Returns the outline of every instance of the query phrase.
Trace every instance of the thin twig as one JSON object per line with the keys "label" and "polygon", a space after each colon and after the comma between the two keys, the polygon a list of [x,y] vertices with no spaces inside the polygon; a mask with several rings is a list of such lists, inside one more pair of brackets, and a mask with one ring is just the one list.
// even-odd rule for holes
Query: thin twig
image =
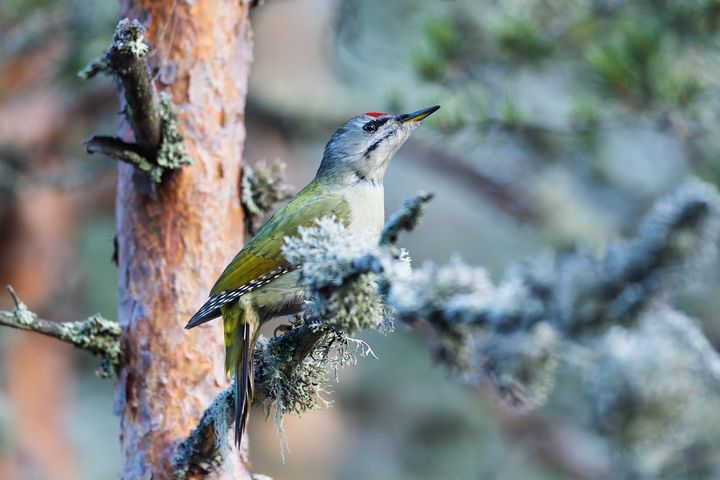
{"label": "thin twig", "polygon": [[412,231],[418,224],[422,215],[425,204],[429,202],[434,197],[434,193],[419,192],[414,196],[404,201],[402,209],[392,215],[385,225],[381,234],[380,245],[396,244],[399,234],[403,231]]}
{"label": "thin twig", "polygon": [[21,302],[14,290],[8,284],[7,289],[14,302],[14,311],[0,311],[0,325],[20,330],[35,332],[69,343],[76,347],[87,351],[101,358],[102,362],[98,375],[108,377],[115,373],[121,359],[120,338],[120,328],[117,322],[106,319],[99,315],[94,315],[84,320],[71,322],[55,322],[39,318],[36,314],[30,311],[25,304]]}
{"label": "thin twig", "polygon": [[83,143],[88,154],[98,153],[102,153],[113,159],[134,165],[137,168],[148,173],[153,180],[159,181],[162,174],[162,168],[148,160],[150,155],[139,144],[129,143],[117,137],[97,135],[87,140]]}

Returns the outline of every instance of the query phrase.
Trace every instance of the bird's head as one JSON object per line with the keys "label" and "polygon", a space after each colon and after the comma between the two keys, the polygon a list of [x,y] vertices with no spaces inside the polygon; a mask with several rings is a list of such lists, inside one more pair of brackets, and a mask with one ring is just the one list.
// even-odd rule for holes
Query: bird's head
{"label": "bird's head", "polygon": [[347,178],[381,183],[388,164],[394,155],[424,118],[438,110],[441,106],[432,106],[412,113],[396,115],[378,112],[370,112],[359,115],[349,120],[334,133],[327,145],[317,176]]}

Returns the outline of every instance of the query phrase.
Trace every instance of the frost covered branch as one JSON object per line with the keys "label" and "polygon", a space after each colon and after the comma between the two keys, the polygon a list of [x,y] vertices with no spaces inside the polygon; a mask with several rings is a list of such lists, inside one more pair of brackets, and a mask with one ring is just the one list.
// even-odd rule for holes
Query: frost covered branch
{"label": "frost covered branch", "polygon": [[[665,298],[713,254],[720,228],[720,195],[707,184],[691,182],[658,203],[647,216],[633,239],[614,244],[598,257],[581,250],[546,256],[514,266],[502,281],[494,285],[483,268],[470,266],[456,258],[444,265],[427,264],[411,270],[407,253],[391,244],[381,244],[370,238],[360,238],[333,218],[324,218],[285,241],[284,254],[289,261],[299,265],[308,300],[303,314],[284,335],[259,341],[255,353],[257,398],[274,410],[279,431],[284,413],[301,413],[328,405],[326,395],[330,372],[356,361],[356,355],[373,354],[369,346],[352,338],[358,331],[370,329],[391,330],[393,319],[426,331],[434,357],[467,386],[491,385],[505,404],[529,409],[543,404],[552,390],[559,364],[575,365],[583,375],[597,431],[620,453],[642,449],[643,417],[662,418],[658,428],[689,428],[702,420],[680,409],[687,394],[698,401],[697,411],[708,412],[707,398],[713,408],[720,406],[720,359],[693,321],[664,304]],[[400,229],[413,228],[426,197],[419,195],[387,223],[388,241],[395,242]],[[720,445],[709,433],[720,431],[720,427],[695,436],[691,434],[672,440],[690,451],[703,445]],[[673,392],[671,384],[647,379],[667,371],[680,372],[682,392]],[[616,464],[625,473],[657,474],[657,470],[643,470],[621,458]],[[578,362],[577,351],[582,351],[597,362]],[[661,465],[682,465],[682,459],[665,459]],[[667,437],[652,435],[665,445]]]}
{"label": "frost covered branch", "polygon": [[103,153],[114,159],[130,163],[148,174],[155,183],[159,183],[166,171],[176,169],[190,161],[185,152],[182,135],[178,131],[176,111],[168,95],[158,94],[145,58],[149,49],[144,39],[145,29],[137,20],[122,19],[117,25],[113,42],[101,58],[93,62],[80,72],[81,77],[90,78],[100,73],[112,75],[116,80],[124,99],[123,111],[133,131],[135,138],[135,144],[128,144],[119,138],[95,136],[84,143],[88,153]]}
{"label": "frost covered branch", "polygon": [[0,324],[11,328],[39,333],[71,344],[76,347],[87,351],[101,358],[101,364],[97,372],[99,376],[109,377],[115,374],[121,359],[121,354],[119,338],[120,334],[120,328],[117,322],[106,319],[99,315],[94,315],[82,321],[66,322],[55,322],[42,319],[28,309],[26,305],[20,301],[10,286],[7,286],[15,305],[13,311],[0,311]]}
{"label": "frost covered branch", "polygon": [[387,301],[395,309],[400,320],[410,323],[421,321],[428,323],[433,331],[432,346],[437,358],[450,366],[468,383],[476,384],[488,379],[508,402],[518,405],[542,403],[551,385],[552,374],[564,343],[590,341],[612,327],[637,325],[641,314],[661,302],[664,295],[681,282],[715,250],[720,219],[720,198],[714,188],[694,181],[660,202],[647,216],[634,239],[613,245],[600,259],[582,251],[569,252],[555,257],[549,256],[515,266],[498,285],[493,285],[483,268],[469,266],[457,259],[444,266],[428,264],[405,277],[394,279]]}

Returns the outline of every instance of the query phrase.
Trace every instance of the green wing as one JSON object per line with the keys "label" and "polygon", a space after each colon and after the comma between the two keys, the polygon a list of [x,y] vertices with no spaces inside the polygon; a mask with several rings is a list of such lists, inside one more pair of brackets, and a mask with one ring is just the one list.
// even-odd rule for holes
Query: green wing
{"label": "green wing", "polygon": [[282,253],[284,237],[296,235],[299,227],[311,226],[316,220],[325,216],[334,215],[340,219],[347,221],[350,214],[349,207],[340,193],[327,191],[322,185],[318,185],[313,182],[307,186],[271,217],[268,221],[234,258],[221,275],[211,291],[211,295],[240,288],[261,276],[288,265]]}

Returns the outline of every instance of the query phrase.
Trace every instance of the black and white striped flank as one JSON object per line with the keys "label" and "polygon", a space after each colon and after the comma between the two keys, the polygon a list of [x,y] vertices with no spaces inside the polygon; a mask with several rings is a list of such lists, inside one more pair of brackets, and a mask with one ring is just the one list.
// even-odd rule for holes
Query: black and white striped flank
{"label": "black and white striped flank", "polygon": [[275,280],[281,276],[299,267],[287,265],[274,270],[251,281],[241,287],[236,289],[223,291],[211,296],[201,308],[193,316],[184,328],[189,329],[204,323],[217,317],[220,315],[220,307],[237,299],[244,295],[257,289]]}

